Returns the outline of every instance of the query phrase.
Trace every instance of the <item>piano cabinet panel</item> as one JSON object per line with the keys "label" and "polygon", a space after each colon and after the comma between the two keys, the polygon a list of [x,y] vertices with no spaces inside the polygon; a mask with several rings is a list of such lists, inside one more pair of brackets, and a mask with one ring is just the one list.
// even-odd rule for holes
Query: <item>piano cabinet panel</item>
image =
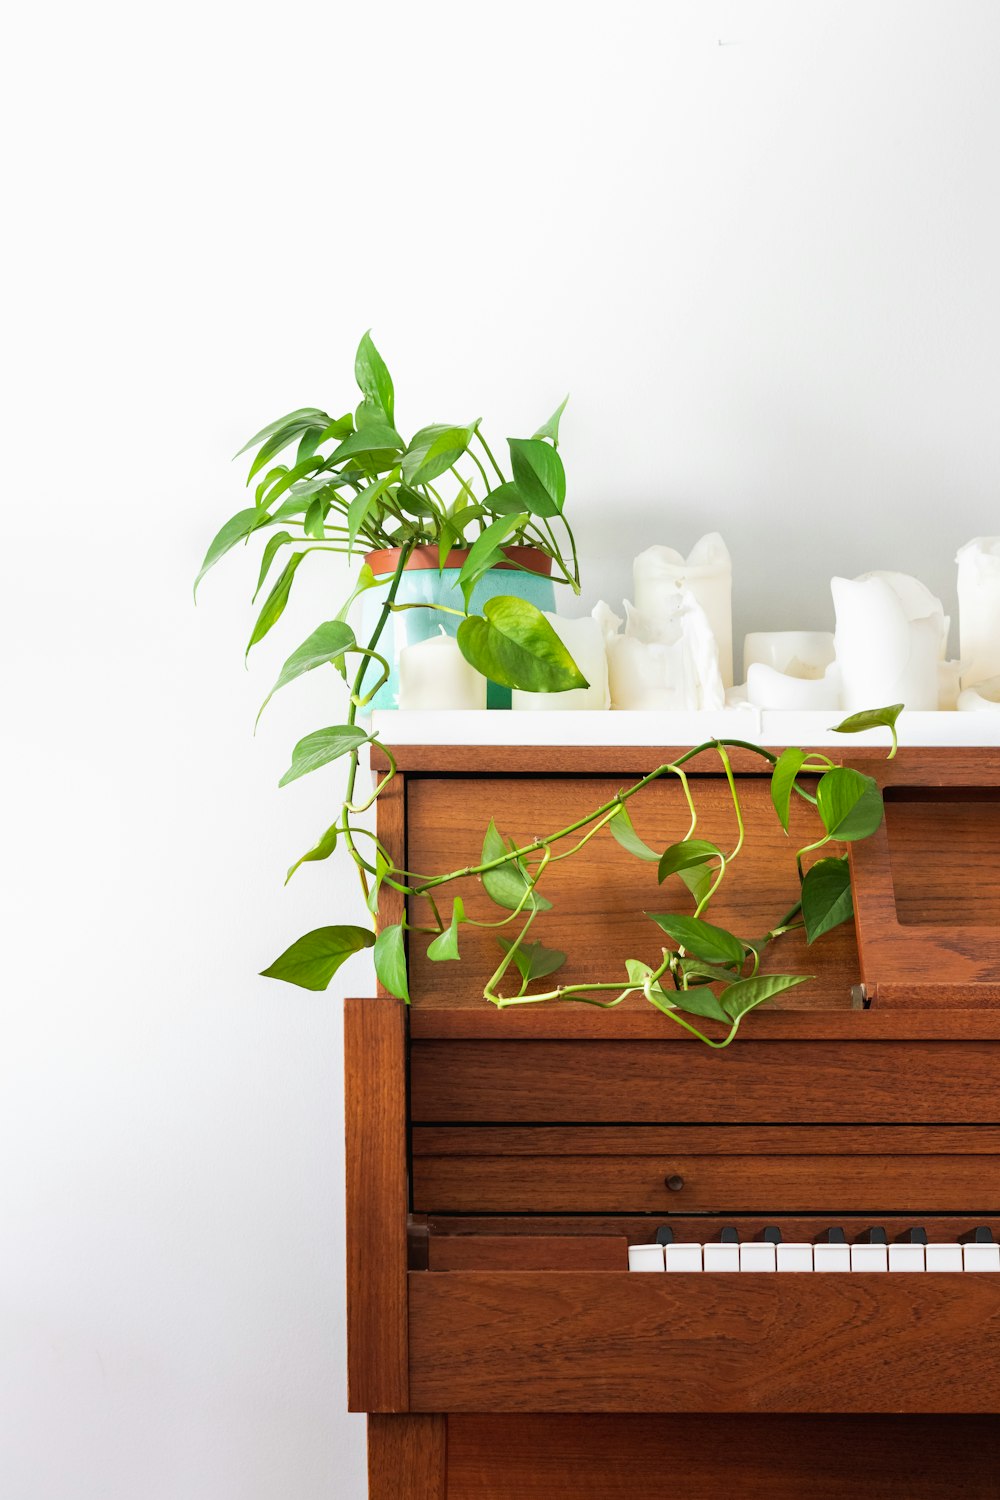
{"label": "piano cabinet panel", "polygon": [[419,1271],[409,1273],[410,1409],[425,1412],[994,1413],[1000,1384],[1000,1276],[927,1274],[920,1277],[855,1274],[829,1275],[644,1276],[624,1272]]}
{"label": "piano cabinet panel", "polygon": [[649,1041],[412,1040],[410,1048],[410,1103],[413,1122],[460,1123],[768,1123],[989,1123],[999,1118],[1000,1041],[841,1041],[757,1040],[748,1024],[748,1033],[725,1052],[711,1052],[696,1044]]}

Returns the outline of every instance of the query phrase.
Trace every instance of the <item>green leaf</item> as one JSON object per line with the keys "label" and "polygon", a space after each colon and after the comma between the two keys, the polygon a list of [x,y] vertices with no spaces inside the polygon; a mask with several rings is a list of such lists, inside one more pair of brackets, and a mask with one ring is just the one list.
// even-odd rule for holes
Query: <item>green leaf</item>
{"label": "green leaf", "polygon": [[286,530],[276,533],[269,539],[263,552],[257,585],[251,602],[255,603],[261,589],[269,571],[275,555],[282,546],[292,542],[293,538]]}
{"label": "green leaf", "polygon": [[464,657],[485,676],[502,686],[537,692],[560,692],[589,685],[560,638],[541,612],[527,601],[511,596],[497,596],[485,602],[482,616],[470,616],[459,623],[457,641]]}
{"label": "green leaf", "polygon": [[884,812],[881,793],[875,779],[848,767],[835,767],[821,777],[817,786],[817,808],[825,829],[831,837],[844,841],[853,841],[870,836],[881,824]]}
{"label": "green leaf", "polygon": [[374,949],[374,958],[376,973],[380,982],[392,995],[409,1003],[404,935],[400,923],[382,929],[375,940]]}
{"label": "green leaf", "polygon": [[197,589],[202,579],[221,557],[240,541],[261,525],[267,521],[268,517],[255,507],[241,510],[228,520],[215,536],[210,544],[194,584],[194,594],[196,599]]}
{"label": "green leaf", "polygon": [[334,451],[328,461],[331,466],[338,466],[349,458],[370,457],[374,455],[381,460],[386,454],[390,456],[384,467],[391,467],[397,462],[395,455],[404,449],[403,440],[391,425],[381,420],[373,420],[343,440]]}
{"label": "green leaf", "polygon": [[532,436],[536,439],[551,439],[554,446],[558,448],[558,437],[560,420],[569,399],[568,394],[553,414]]}
{"label": "green leaf", "polygon": [[263,639],[284,612],[297,568],[307,553],[301,552],[295,554],[290,558],[265,602],[255,625],[246,649],[247,656],[254,645]]}
{"label": "green leaf", "polygon": [[506,516],[530,512],[524,497],[514,482],[508,480],[490,492],[483,501],[483,511],[499,516]]}
{"label": "green leaf", "polygon": [[500,518],[492,523],[482,532],[473,545],[459,573],[457,582],[462,590],[467,612],[473,589],[480,578],[503,557],[500,545],[508,536],[526,523],[529,518],[526,512],[515,516]]}
{"label": "green leaf", "polygon": [[260,504],[269,509],[279,497],[291,489],[294,485],[307,478],[323,466],[325,461],[322,456],[310,456],[279,476],[267,492]]}
{"label": "green leaf", "polygon": [[[485,891],[496,904],[508,910],[514,910],[521,905],[525,889],[531,881],[522,859],[508,861],[508,862],[482,874],[481,878]],[[508,846],[496,828],[495,822],[492,818],[484,837],[480,862],[486,864],[498,859],[509,853],[513,845]],[[534,890],[524,904],[527,909],[539,911],[551,909],[551,903]]]}
{"label": "green leaf", "polygon": [[373,483],[367,486],[354,496],[349,505],[347,515],[349,538],[349,550],[353,549],[359,533],[371,512],[372,507],[380,497],[399,476],[399,466],[394,466],[389,472]]}
{"label": "green leaf", "polygon": [[303,863],[324,860],[334,852],[338,839],[338,832],[337,825],[332,825],[325,832],[315,846],[298,859],[288,870],[285,882],[286,886],[293,875]]}
{"label": "green leaf", "polygon": [[691,893],[696,905],[700,905],[708,896],[716,874],[704,864],[678,871],[679,877]]}
{"label": "green leaf", "polygon": [[660,858],[658,869],[658,879],[661,884],[670,875],[706,864],[713,860],[725,861],[722,852],[715,844],[708,841],[691,838],[670,845]]}
{"label": "green leaf", "polygon": [[246,481],[248,485],[259,472],[267,467],[273,459],[306,431],[315,421],[315,417],[305,420],[297,420],[281,428],[263,444],[251,466]]}
{"label": "green leaf", "polygon": [[807,752],[800,747],[793,746],[785,749],[778,758],[773,770],[771,780],[771,799],[785,833],[788,834],[790,814],[790,801],[796,776],[807,758]]}
{"label": "green leaf", "polygon": [[808,942],[812,943],[823,934],[853,917],[853,908],[850,873],[846,856],[820,859],[807,871],[803,881],[801,897],[802,911]]}
{"label": "green leaf", "polygon": [[330,499],[326,496],[318,495],[309,505],[304,518],[304,530],[306,535],[316,540],[321,541],[325,539],[325,521],[331,505]]}
{"label": "green leaf", "polygon": [[454,901],[450,926],[432,940],[427,949],[427,957],[435,961],[459,960],[458,928],[464,919],[464,905],[461,897],[456,897]]}
{"label": "green leaf", "polygon": [[305,460],[313,456],[323,440],[325,429],[323,425],[306,428],[299,442],[296,454],[296,465],[300,464]]}
{"label": "green leaf", "polygon": [[265,495],[269,488],[284,474],[288,472],[288,465],[280,464],[269,470],[265,476],[255,488],[255,504],[259,507],[263,504]]}
{"label": "green leaf", "polygon": [[694,979],[728,984],[732,983],[734,978],[732,970],[697,959],[686,955],[680,962],[684,974],[689,980]]}
{"label": "green leaf", "polygon": [[750,978],[736,981],[721,993],[718,997],[725,1012],[733,1021],[738,1020],[749,1011],[780,993],[800,984],[813,977],[808,975],[763,975],[759,974]]}
{"label": "green leaf", "polygon": [[555,972],[566,963],[566,954],[561,951],[548,948],[538,940],[526,945],[498,937],[497,941],[505,953],[510,953],[513,949],[513,961],[527,986],[532,980],[543,978]]}
{"label": "green leaf", "polygon": [[619,844],[628,852],[637,858],[647,862],[658,863],[660,856],[641,839],[636,832],[626,807],[622,805],[614,812],[607,825],[608,829]]}
{"label": "green leaf", "polygon": [[394,422],[394,389],[391,377],[383,359],[370,337],[370,332],[365,332],[359,344],[355,359],[355,375],[358,386],[368,402],[376,405],[384,414],[387,423],[391,426]]}
{"label": "green leaf", "polygon": [[898,747],[898,739],[896,725],[899,715],[903,711],[904,705],[900,703],[886,707],[858,712],[849,716],[838,725],[833,727],[833,732],[851,734],[878,727],[887,727],[891,730],[892,746],[888,759],[893,759]]}
{"label": "green leaf", "polygon": [[331,620],[323,623],[289,656],[282,668],[278,678],[262,704],[257,717],[258,721],[269,701],[278,690],[303,674],[321,665],[334,662],[356,643],[354,632],[349,625],[339,620]]}
{"label": "green leaf", "polygon": [[745,959],[745,948],[732,933],[697,918],[676,914],[659,914],[647,913],[679,946],[710,963],[716,964],[742,966]]}
{"label": "green leaf", "polygon": [[369,564],[365,562],[359,571],[357,582],[351,594],[337,613],[336,620],[345,621],[355,601],[362,593],[371,588],[385,585],[386,580],[376,578]]}
{"label": "green leaf", "polygon": [[642,987],[651,976],[653,971],[651,966],[642,961],[628,958],[625,962],[629,981],[631,985]]}
{"label": "green leaf", "polygon": [[555,449],[540,439],[512,439],[508,440],[514,479],[531,513],[543,517],[551,517],[562,513],[566,491],[566,478],[562,461]]}
{"label": "green leaf", "polygon": [[365,904],[373,915],[377,915],[380,889],[386,876],[392,868],[391,864],[385,857],[380,849],[376,849],[375,858],[375,865],[376,873]]}
{"label": "green leaf", "polygon": [[358,748],[362,744],[369,740],[369,736],[362,730],[352,725],[338,725],[315,731],[301,739],[293,749],[291,766],[278,783],[283,786]]}
{"label": "green leaf", "polygon": [[427,483],[445,473],[466,451],[478,424],[472,423],[467,425],[433,424],[419,430],[411,440],[403,456],[402,463],[403,476],[408,485]]}
{"label": "green leaf", "polygon": [[234,459],[240,457],[246,452],[288,427],[296,426],[300,431],[318,422],[325,425],[331,420],[326,413],[317,408],[302,408],[287,414],[264,427],[245,443],[241,449],[234,455]]}
{"label": "green leaf", "polygon": [[267,968],[261,972],[263,977],[280,979],[307,989],[317,991],[326,989],[333,975],[346,959],[354,953],[373,946],[375,938],[370,930],[356,926],[342,925],[318,928],[306,934],[291,945]]}
{"label": "green leaf", "polygon": [[720,1002],[708,986],[700,986],[694,989],[673,991],[669,997],[674,1007],[695,1015],[716,1020],[728,1024],[730,1018]]}

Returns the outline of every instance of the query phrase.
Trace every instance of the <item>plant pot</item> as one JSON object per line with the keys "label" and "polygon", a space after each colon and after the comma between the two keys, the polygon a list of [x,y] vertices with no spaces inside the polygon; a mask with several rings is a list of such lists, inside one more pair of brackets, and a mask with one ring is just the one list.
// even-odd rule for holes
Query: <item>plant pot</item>
{"label": "plant pot", "polygon": [[[476,584],[470,600],[470,613],[480,613],[486,600],[499,595],[510,595],[526,600],[541,610],[555,611],[555,590],[550,576],[552,559],[536,548],[513,546],[502,549],[509,562],[489,570]],[[462,611],[465,605],[457,580],[469,549],[455,549],[448,553],[445,568],[439,572],[436,546],[417,547],[408,559],[396,596],[397,604],[439,604]],[[391,665],[391,674],[370,703],[369,709],[393,709],[398,707],[398,661],[401,648],[438,634],[441,628],[454,637],[460,623],[459,617],[430,609],[411,609],[390,615],[376,649]],[[360,642],[366,645],[375,630],[387,590],[399,561],[399,548],[370,552],[365,559],[381,585],[362,594]],[[510,709],[511,691],[489,681],[486,705],[490,708]],[[379,668],[373,663],[364,681],[369,684],[376,680]]]}

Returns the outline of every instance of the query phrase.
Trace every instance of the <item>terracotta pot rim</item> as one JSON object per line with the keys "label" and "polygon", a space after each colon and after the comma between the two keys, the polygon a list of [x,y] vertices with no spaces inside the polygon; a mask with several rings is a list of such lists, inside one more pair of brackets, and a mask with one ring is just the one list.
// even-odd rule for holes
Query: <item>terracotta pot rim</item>
{"label": "terracotta pot rim", "polygon": [[[551,576],[553,558],[536,547],[512,545],[501,549],[509,561],[496,564],[497,569],[520,571],[524,569],[543,577]],[[376,576],[393,575],[398,562],[402,548],[391,548],[372,551],[366,554],[365,560]],[[426,544],[415,548],[408,558],[404,571],[437,570],[439,566],[437,545]],[[446,568],[461,568],[468,556],[471,548],[452,548],[445,560]]]}

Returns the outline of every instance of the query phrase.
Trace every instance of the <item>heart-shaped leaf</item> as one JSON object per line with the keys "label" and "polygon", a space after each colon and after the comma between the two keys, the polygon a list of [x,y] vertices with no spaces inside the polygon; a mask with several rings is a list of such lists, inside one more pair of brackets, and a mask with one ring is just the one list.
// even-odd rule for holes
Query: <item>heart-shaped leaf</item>
{"label": "heart-shaped leaf", "polygon": [[678,871],[679,878],[689,890],[698,907],[708,898],[716,873],[706,865],[699,865]]}
{"label": "heart-shaped leaf", "polygon": [[734,1022],[752,1009],[779,994],[811,978],[807,975],[763,975],[759,974],[748,979],[736,981],[718,996],[723,1009]]}
{"label": "heart-shaped leaf", "polygon": [[849,716],[833,728],[832,732],[844,734],[852,734],[879,727],[888,727],[892,735],[893,755],[897,745],[897,737],[896,722],[905,705],[898,703],[890,706],[858,712]]}
{"label": "heart-shaped leaf", "polygon": [[529,520],[528,514],[523,512],[517,515],[501,517],[492,523],[482,532],[473,545],[459,573],[458,583],[463,593],[467,612],[474,586],[484,574],[498,562],[503,560],[502,543]]}
{"label": "heart-shaped leaf", "polygon": [[696,988],[672,992],[669,997],[675,1007],[689,1013],[723,1022],[729,1024],[729,1016],[711,989],[706,986],[701,986]]}
{"label": "heart-shaped leaf", "polygon": [[397,431],[387,422],[377,418],[367,422],[364,427],[345,438],[334,451],[329,460],[330,465],[337,466],[349,458],[374,457],[382,459],[385,454],[391,457],[381,466],[389,468],[397,462],[395,455],[403,450],[404,443]]}
{"label": "heart-shaped leaf", "polygon": [[307,989],[317,991],[326,989],[333,975],[345,960],[354,953],[373,946],[376,939],[370,930],[356,926],[343,925],[318,928],[306,934],[291,945],[267,968],[261,972],[263,977],[280,979]]}
{"label": "heart-shaped leaf", "polygon": [[830,836],[843,841],[853,841],[870,836],[881,824],[884,813],[883,800],[878,786],[874,779],[849,767],[836,767],[822,775],[817,786],[817,807],[824,826]]}
{"label": "heart-shaped leaf", "polygon": [[196,599],[197,588],[205,575],[225,553],[259,526],[265,524],[269,518],[266,514],[253,507],[239,511],[225,523],[210,543],[200,570],[194,584],[194,594]]}
{"label": "heart-shaped leaf", "polygon": [[546,422],[539,427],[533,435],[534,439],[550,439],[555,447],[558,447],[559,426],[561,417],[569,400],[568,394],[553,414]]}
{"label": "heart-shaped leaf", "polygon": [[375,940],[373,957],[378,980],[392,995],[409,1003],[404,933],[400,923],[382,929]]}
{"label": "heart-shaped leaf", "polygon": [[566,478],[563,463],[555,448],[539,438],[523,439],[510,438],[508,442],[514,479],[531,513],[543,517],[551,517],[562,513],[566,492]]}
{"label": "heart-shaped leaf", "polygon": [[379,407],[390,427],[394,422],[394,389],[391,377],[383,359],[370,337],[370,332],[366,332],[360,340],[355,359],[355,379],[367,402]]}
{"label": "heart-shaped leaf", "polygon": [[468,425],[434,424],[420,429],[411,440],[402,458],[403,475],[408,485],[426,484],[445,473],[466,451],[478,424],[474,422]]}
{"label": "heart-shaped leaf", "polygon": [[646,862],[658,863],[660,856],[641,839],[636,832],[626,807],[622,805],[614,813],[606,826],[616,840],[624,849],[635,857]]}
{"label": "heart-shaped leaf", "polygon": [[745,959],[745,948],[732,933],[698,918],[677,914],[659,914],[647,913],[679,946],[710,963],[740,967]]}
{"label": "heart-shaped leaf", "polygon": [[523,495],[514,482],[508,480],[490,492],[483,501],[484,510],[498,516],[503,516],[527,513],[529,508]]}
{"label": "heart-shaped leaf", "polygon": [[522,944],[499,938],[498,943],[504,951],[509,953],[513,949],[513,961],[526,984],[554,973],[566,963],[566,954],[562,951],[548,948],[538,940],[528,944]]}
{"label": "heart-shaped leaf", "polygon": [[849,866],[846,857],[820,859],[807,871],[802,884],[801,903],[807,938],[809,944],[828,931],[854,917]]}
{"label": "heart-shaped leaf", "polygon": [[464,905],[460,896],[454,899],[451,921],[449,927],[432,940],[426,949],[427,957],[435,961],[460,960],[458,937],[458,929],[464,918]]}
{"label": "heart-shaped leaf", "polygon": [[297,860],[288,870],[285,881],[286,885],[298,868],[306,862],[321,861],[329,857],[335,850],[338,839],[338,830],[337,825],[332,825],[325,832],[315,846]]}
{"label": "heart-shaped leaf", "polygon": [[485,602],[482,616],[469,616],[458,626],[457,639],[463,655],[482,674],[502,686],[537,692],[560,692],[589,685],[560,638],[542,612],[525,600],[510,596],[497,596]]}
{"label": "heart-shaped leaf", "polygon": [[306,774],[356,749],[369,740],[369,736],[362,730],[352,725],[340,725],[317,730],[301,739],[293,749],[291,765],[279,782],[279,786],[284,786]]}
{"label": "heart-shaped leaf", "polygon": [[355,645],[355,635],[351,627],[340,620],[331,620],[323,623],[291,654],[284,664],[278,678],[265,699],[257,716],[258,720],[267,704],[278,690],[305,673],[327,663],[334,663],[347,650]]}
{"label": "heart-shaped leaf", "polygon": [[771,799],[784,831],[788,834],[790,814],[790,801],[796,776],[807,758],[807,752],[800,747],[793,746],[785,749],[779,757],[773,769],[771,781]]}
{"label": "heart-shaped leaf", "polygon": [[688,839],[670,845],[660,858],[658,868],[658,879],[661,884],[670,875],[699,866],[705,865],[714,860],[725,862],[721,851],[715,844],[705,840],[695,839]]}
{"label": "heart-shaped leaf", "polygon": [[[514,910],[520,907],[529,878],[522,860],[511,860],[483,873],[481,879],[486,892],[496,904],[508,910]],[[510,847],[505,843],[492,818],[483,840],[481,863],[485,864],[501,858],[510,852]],[[551,902],[533,890],[524,906],[539,911],[551,909]]]}

